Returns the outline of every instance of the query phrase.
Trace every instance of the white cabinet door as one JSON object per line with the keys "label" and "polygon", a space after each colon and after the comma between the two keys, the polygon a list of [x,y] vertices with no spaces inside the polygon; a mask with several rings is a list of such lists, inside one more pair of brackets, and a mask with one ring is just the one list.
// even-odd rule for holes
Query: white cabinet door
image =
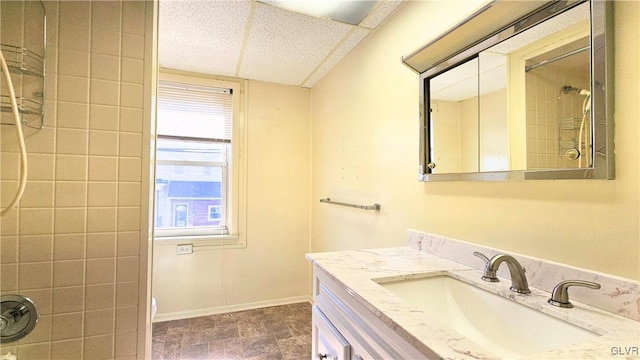
{"label": "white cabinet door", "polygon": [[[346,359],[358,360],[397,359],[425,359],[430,358],[409,343],[394,329],[380,319],[360,302],[352,291],[334,279],[316,264],[314,264],[314,317],[318,313],[327,325],[347,344],[350,356],[344,355]],[[327,353],[322,352],[321,355],[330,354],[337,354],[334,356],[327,356],[326,359],[340,359],[344,357],[338,357],[335,345],[327,346]],[[314,335],[313,339],[314,353],[313,358],[318,360],[318,336]],[[313,331],[319,331],[315,327],[323,322],[314,318]]]}
{"label": "white cabinet door", "polygon": [[317,306],[313,306],[312,317],[312,359],[317,360],[350,360],[350,345],[323,314]]}

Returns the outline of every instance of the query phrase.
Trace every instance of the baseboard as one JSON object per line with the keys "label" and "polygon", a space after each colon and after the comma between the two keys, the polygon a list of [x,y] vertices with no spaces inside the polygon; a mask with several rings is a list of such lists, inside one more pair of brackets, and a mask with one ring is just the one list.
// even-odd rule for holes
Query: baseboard
{"label": "baseboard", "polygon": [[298,296],[287,298],[250,303],[233,305],[229,305],[209,308],[189,310],[162,314],[160,313],[156,314],[153,322],[155,323],[160,322],[205,316],[223,313],[255,309],[303,302],[312,302],[312,298],[309,296]]}

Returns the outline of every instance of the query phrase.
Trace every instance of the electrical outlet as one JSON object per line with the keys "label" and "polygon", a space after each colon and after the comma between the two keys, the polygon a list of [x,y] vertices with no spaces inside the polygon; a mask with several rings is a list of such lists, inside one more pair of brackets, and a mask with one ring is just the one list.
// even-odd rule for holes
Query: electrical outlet
{"label": "electrical outlet", "polygon": [[177,254],[180,255],[192,254],[193,252],[193,245],[191,244],[178,244],[177,247]]}

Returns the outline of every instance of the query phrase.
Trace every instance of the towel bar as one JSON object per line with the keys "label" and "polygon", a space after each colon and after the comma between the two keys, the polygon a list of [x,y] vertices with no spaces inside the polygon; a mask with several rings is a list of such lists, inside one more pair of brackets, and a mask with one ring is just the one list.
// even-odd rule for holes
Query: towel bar
{"label": "towel bar", "polygon": [[380,204],[366,205],[360,205],[348,203],[333,201],[329,198],[325,198],[327,199],[320,199],[320,202],[333,204],[337,205],[350,207],[367,210],[371,210],[380,211],[381,206]]}

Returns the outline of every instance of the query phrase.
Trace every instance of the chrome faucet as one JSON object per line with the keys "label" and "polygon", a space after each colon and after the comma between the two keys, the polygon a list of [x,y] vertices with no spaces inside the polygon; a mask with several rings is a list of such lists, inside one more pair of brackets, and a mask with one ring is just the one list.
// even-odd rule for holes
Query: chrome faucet
{"label": "chrome faucet", "polygon": [[484,273],[482,277],[482,280],[490,282],[498,282],[499,280],[496,274],[501,263],[506,262],[509,269],[512,283],[510,290],[518,293],[525,294],[531,293],[528,284],[525,273],[526,270],[520,264],[513,256],[505,254],[497,254],[490,259],[480,252],[473,252],[474,255],[482,259],[485,263]]}

